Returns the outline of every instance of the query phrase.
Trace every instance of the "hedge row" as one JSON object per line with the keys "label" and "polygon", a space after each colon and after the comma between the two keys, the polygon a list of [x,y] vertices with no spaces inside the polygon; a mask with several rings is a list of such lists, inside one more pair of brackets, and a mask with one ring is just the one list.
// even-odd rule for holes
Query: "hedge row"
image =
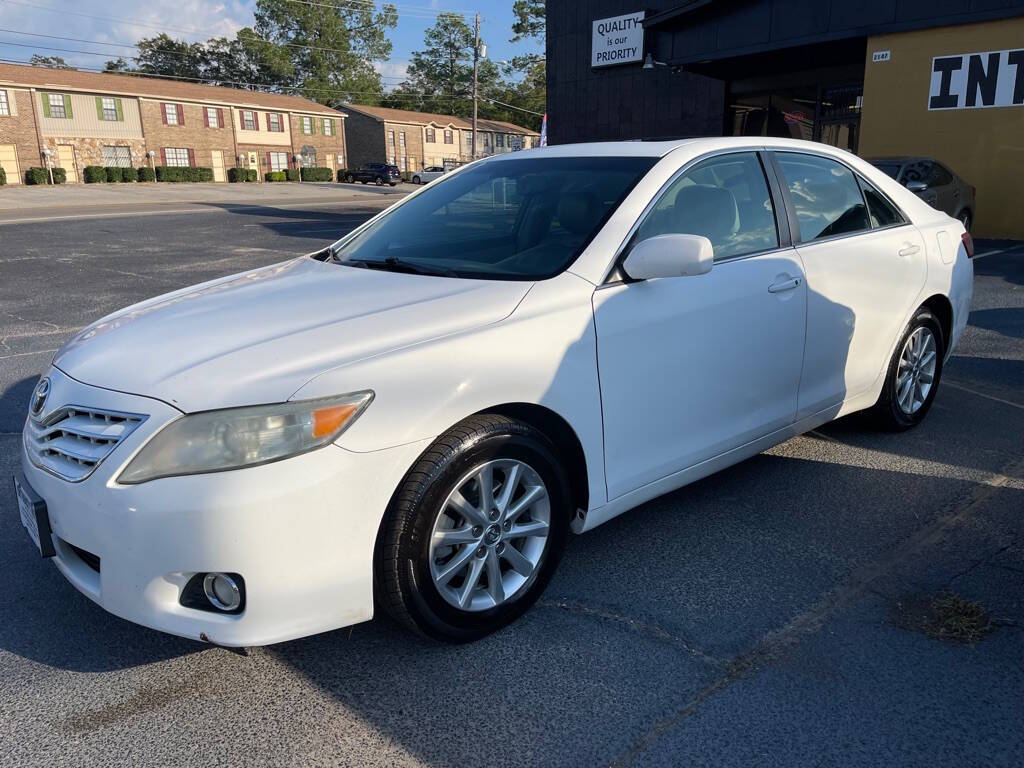
{"label": "hedge row", "polygon": [[270,182],[285,182],[287,179],[287,174],[283,171],[273,171],[265,174],[265,181]]}
{"label": "hedge row", "polygon": [[301,170],[301,181],[324,182],[329,182],[333,180],[333,174],[330,168],[322,167],[303,167]]}
{"label": "hedge row", "polygon": [[230,183],[251,182],[256,182],[258,178],[258,173],[256,169],[250,169],[233,167],[228,169],[228,180]]}
{"label": "hedge row", "polygon": [[[46,185],[50,183],[50,174],[46,168],[38,167],[30,167],[25,174],[25,181],[26,185]],[[66,181],[66,172],[64,168],[55,168],[52,168],[53,184],[64,184]]]}
{"label": "hedge row", "polygon": [[6,185],[6,173],[2,166],[0,166],[0,186]]}
{"label": "hedge row", "polygon": [[83,179],[85,183],[128,183],[138,181],[151,181],[152,170],[148,168],[119,167],[85,166],[83,173]]}
{"label": "hedge row", "polygon": [[176,183],[181,182],[213,182],[213,168],[204,167],[156,166],[156,181]]}

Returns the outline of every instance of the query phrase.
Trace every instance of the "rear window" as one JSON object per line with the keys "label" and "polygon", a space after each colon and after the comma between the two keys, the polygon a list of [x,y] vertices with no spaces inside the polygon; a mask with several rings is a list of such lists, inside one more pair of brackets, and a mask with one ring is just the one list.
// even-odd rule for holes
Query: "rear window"
{"label": "rear window", "polygon": [[897,163],[876,163],[875,166],[884,173],[895,180],[899,176],[901,165]]}

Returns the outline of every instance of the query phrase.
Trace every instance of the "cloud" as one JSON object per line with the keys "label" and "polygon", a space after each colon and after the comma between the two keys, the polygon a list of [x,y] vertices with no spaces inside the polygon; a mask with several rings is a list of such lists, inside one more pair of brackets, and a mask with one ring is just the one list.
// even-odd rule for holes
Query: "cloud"
{"label": "cloud", "polygon": [[[134,0],[108,0],[104,4],[82,3],[58,8],[57,0],[14,0],[0,4],[0,26],[18,31],[72,37],[95,42],[91,44],[5,33],[0,38],[0,57],[26,60],[33,54],[60,56],[77,67],[102,68],[105,60],[135,54],[132,49],[103,43],[133,44],[143,37],[155,36],[162,31],[173,37],[193,41],[222,36],[232,37],[239,28],[253,24],[253,0],[224,0],[215,4],[205,0],[148,0],[144,4]],[[4,44],[4,42],[33,46],[29,48]],[[52,48],[74,49],[74,51],[59,51]]]}
{"label": "cloud", "polygon": [[381,62],[374,62],[374,68],[382,77],[384,88],[389,91],[396,86],[407,77],[407,70],[410,63],[408,59],[390,59],[392,60]]}

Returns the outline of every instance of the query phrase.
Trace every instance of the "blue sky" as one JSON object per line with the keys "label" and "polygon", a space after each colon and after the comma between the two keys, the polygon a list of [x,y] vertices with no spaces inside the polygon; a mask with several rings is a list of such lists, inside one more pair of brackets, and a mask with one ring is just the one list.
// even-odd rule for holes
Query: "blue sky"
{"label": "blue sky", "polygon": [[[27,60],[33,53],[61,56],[74,65],[101,69],[106,60],[135,53],[129,47],[118,47],[164,31],[173,36],[193,41],[221,35],[233,36],[234,31],[253,22],[253,0],[94,0],[0,0],[0,59]],[[391,60],[378,64],[386,86],[396,85],[404,76],[412,51],[423,48],[423,31],[435,22],[437,12],[448,10],[462,12],[471,23],[473,13],[481,13],[481,36],[488,45],[488,57],[498,61],[522,53],[542,51],[542,46],[534,41],[511,44],[512,0],[397,0],[399,23],[392,33],[393,51]],[[74,38],[79,40],[59,40],[16,33],[33,33]],[[73,49],[78,52],[50,50],[46,48]],[[311,0],[315,2],[336,2],[332,0]]]}

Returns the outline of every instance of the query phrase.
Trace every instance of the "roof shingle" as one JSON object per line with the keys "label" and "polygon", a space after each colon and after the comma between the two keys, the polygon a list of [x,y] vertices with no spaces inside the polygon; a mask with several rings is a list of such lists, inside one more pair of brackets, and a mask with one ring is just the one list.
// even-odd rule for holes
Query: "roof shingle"
{"label": "roof shingle", "polygon": [[[432,123],[439,125],[450,125],[463,129],[472,129],[472,124],[470,120],[449,115],[421,112],[384,107],[344,103],[344,109],[362,113],[380,120],[425,125]],[[530,135],[539,135],[536,131],[506,122],[478,118],[478,124],[479,130]]]}
{"label": "roof shingle", "polygon": [[337,116],[345,114],[300,96],[247,90],[172,80],[146,76],[68,70],[0,63],[0,83],[37,87],[43,89],[62,89],[189,101],[195,101],[331,115]]}

